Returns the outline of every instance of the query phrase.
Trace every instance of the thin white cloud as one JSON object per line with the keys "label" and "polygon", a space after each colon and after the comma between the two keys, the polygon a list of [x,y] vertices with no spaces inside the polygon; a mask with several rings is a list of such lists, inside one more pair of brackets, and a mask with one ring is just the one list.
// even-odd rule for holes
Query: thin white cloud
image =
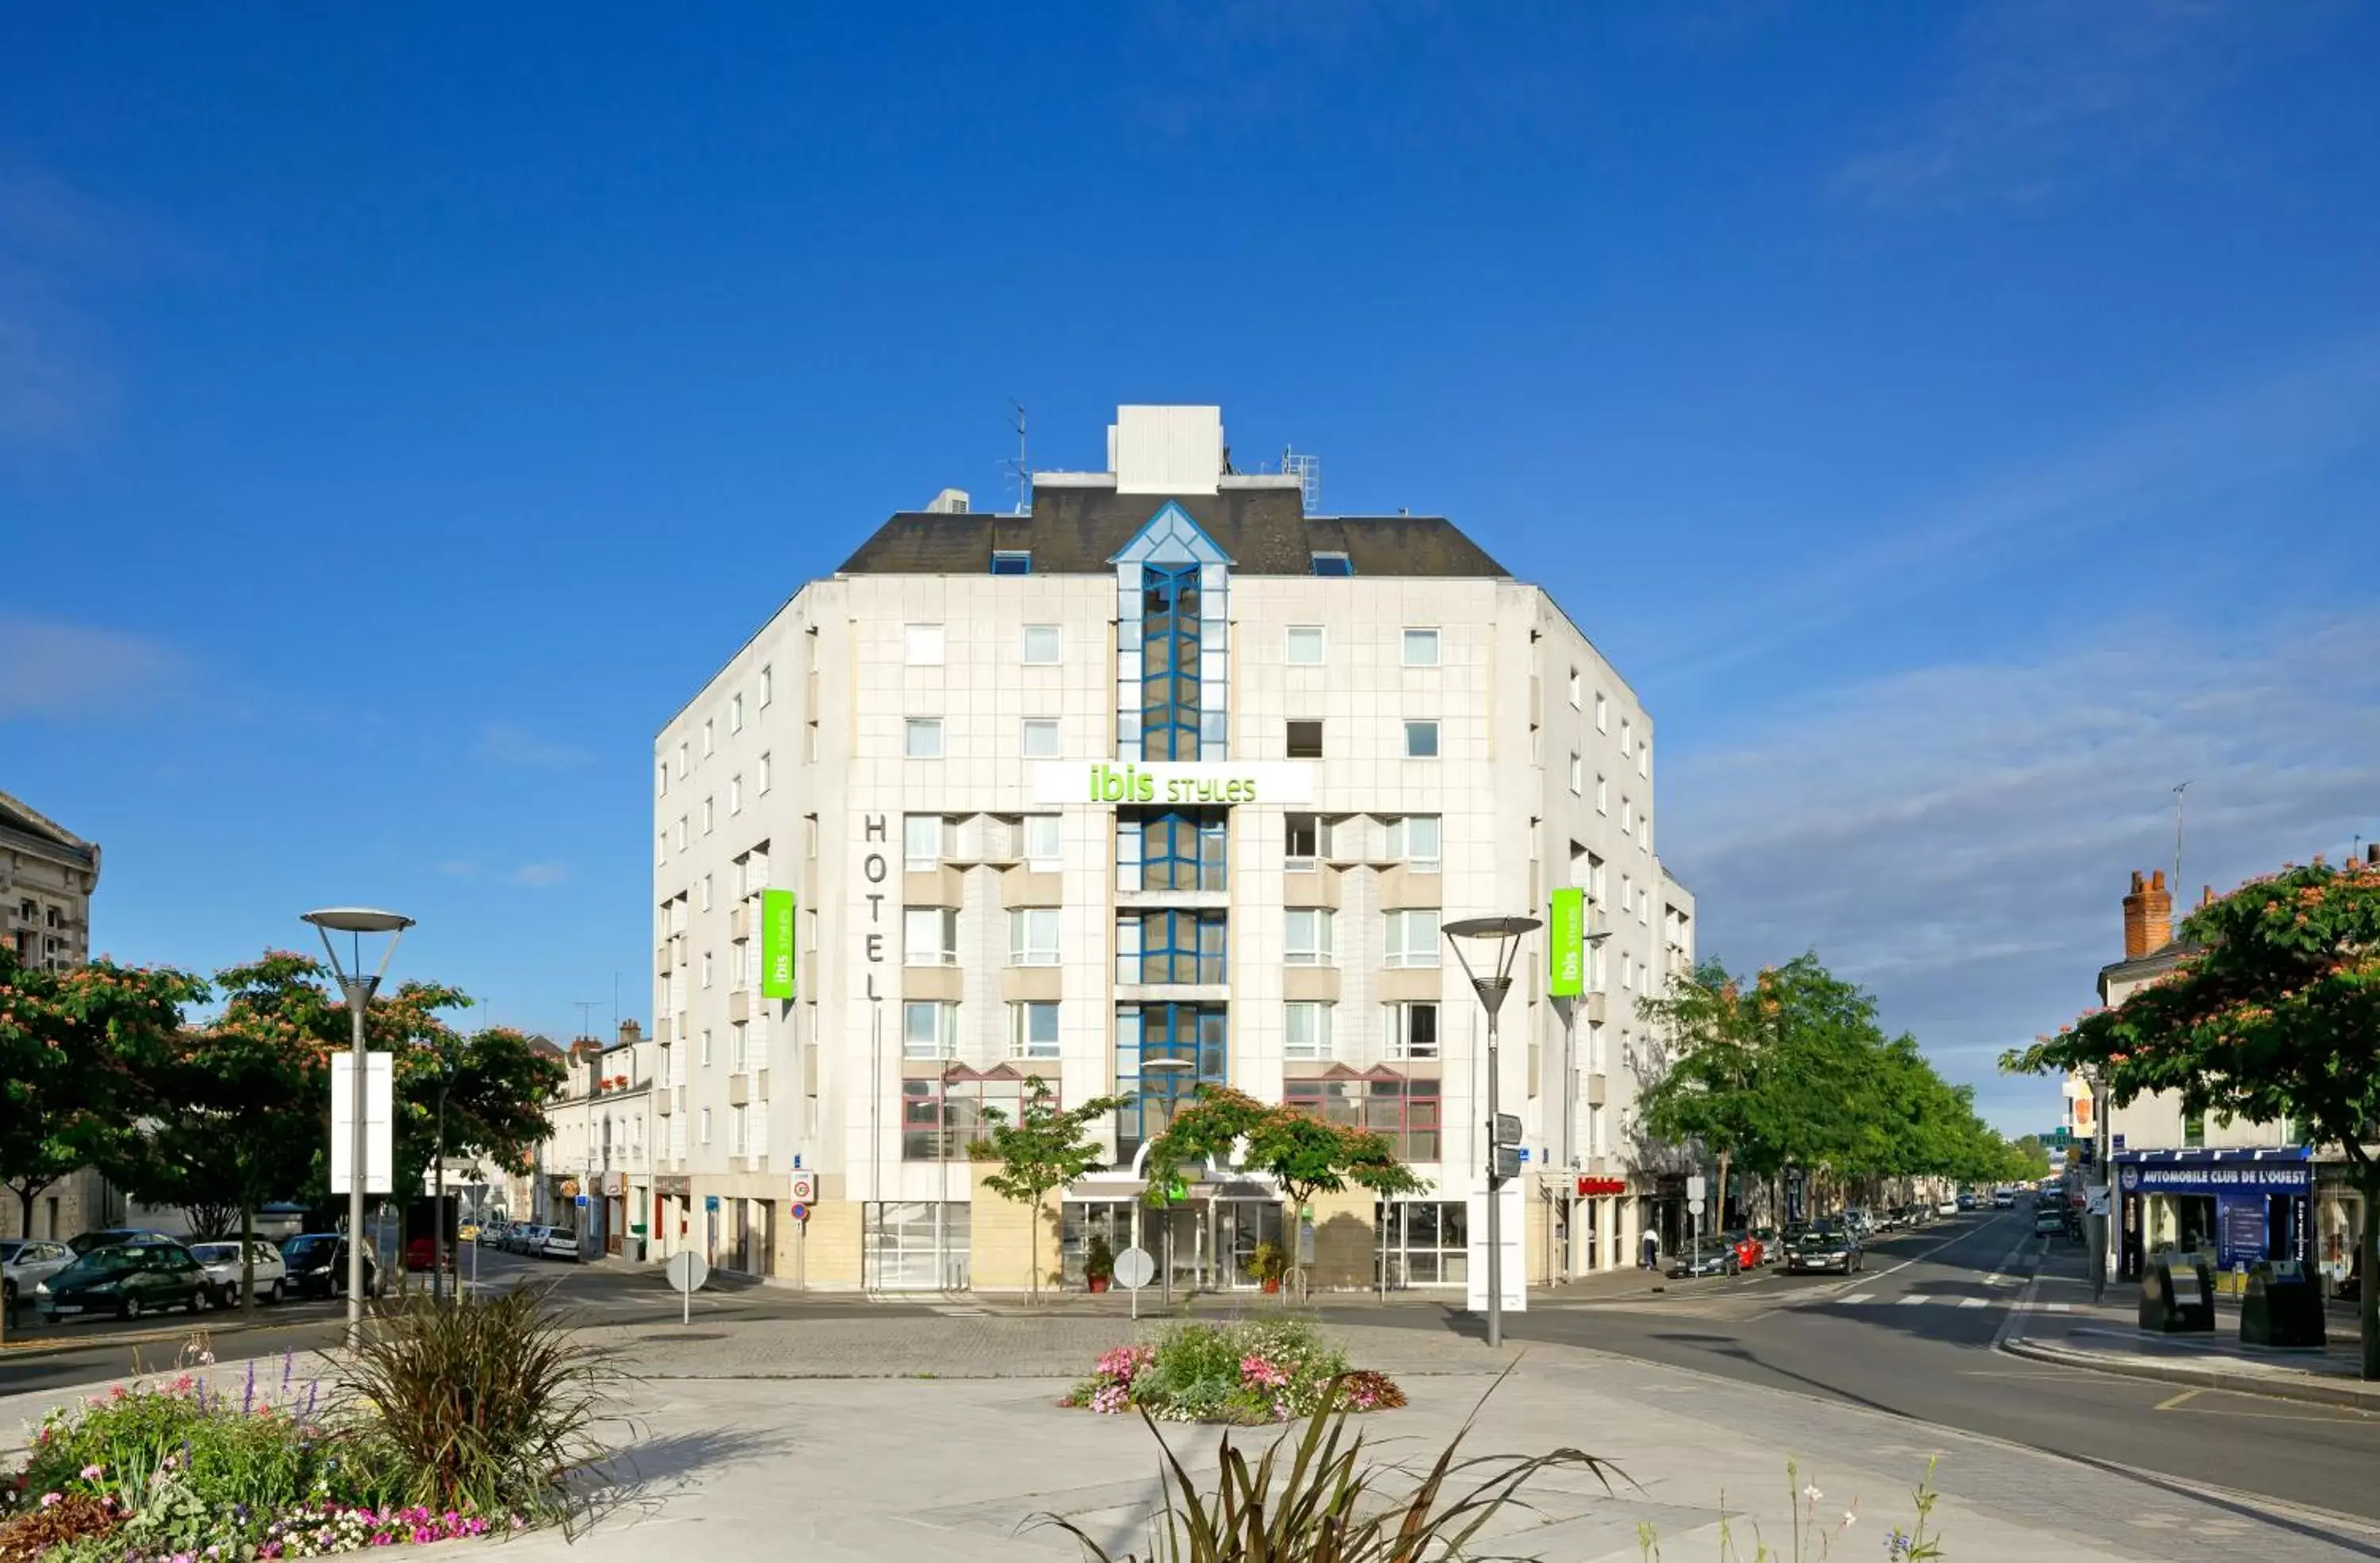
{"label": "thin white cloud", "polygon": [[2149,166],[2238,155],[2204,125],[2213,104],[2260,58],[2287,48],[2324,19],[2312,8],[2296,17],[2278,17],[2275,6],[2213,0],[2114,0],[2079,5],[2061,0],[2006,0],[1964,11],[1945,81],[1934,98],[1837,171],[1839,188],[1876,206],[2040,206]]}
{"label": "thin white cloud", "polygon": [[479,745],[480,757],[488,764],[511,769],[559,769],[575,768],[586,764],[591,757],[584,749],[543,738],[515,723],[491,722],[482,726]]}
{"label": "thin white cloud", "polygon": [[110,209],[22,163],[0,163],[0,451],[72,451],[89,446],[107,426],[118,395],[113,365],[89,301],[92,288],[184,263],[175,246],[133,215]]}
{"label": "thin white cloud", "polygon": [[[1796,576],[1755,577],[1743,597],[1694,620],[1701,648],[1663,663],[1667,678],[1705,677],[1873,611],[1877,602],[1971,585],[1980,577],[2018,569],[2029,556],[2026,545],[2138,522],[2172,507],[2321,468],[2380,442],[2380,331],[2364,330],[2331,343],[2307,357],[2230,387],[2155,409],[2123,427],[1934,505],[1873,542],[1828,557]],[[1738,634],[1711,636],[1711,623],[1741,627]]]}
{"label": "thin white cloud", "polygon": [[521,865],[504,875],[504,883],[524,888],[540,888],[564,882],[570,877],[567,866],[557,862],[534,862]]}
{"label": "thin white cloud", "polygon": [[477,877],[480,870],[478,863],[466,859],[451,859],[435,864],[433,867],[435,872],[450,878],[469,878]]}
{"label": "thin white cloud", "polygon": [[164,640],[136,633],[0,612],[0,720],[36,719],[100,722],[146,711],[186,682],[188,670],[184,655]]}
{"label": "thin white cloud", "polygon": [[2056,1105],[2038,1085],[1998,1080],[1989,1060],[2092,1004],[2097,967],[2119,956],[2119,901],[2131,871],[2172,866],[2172,785],[2188,780],[2182,900],[2318,853],[2344,854],[2353,835],[2380,833],[2380,623],[2361,618],[2285,629],[2227,644],[2134,624],[2030,665],[1933,667],[1824,695],[1723,749],[1671,749],[1665,835],[1675,868],[1698,894],[1704,949],[1739,966],[1786,959],[1806,948],[1880,995],[1888,1024],[1911,1029],[2019,1128]]}

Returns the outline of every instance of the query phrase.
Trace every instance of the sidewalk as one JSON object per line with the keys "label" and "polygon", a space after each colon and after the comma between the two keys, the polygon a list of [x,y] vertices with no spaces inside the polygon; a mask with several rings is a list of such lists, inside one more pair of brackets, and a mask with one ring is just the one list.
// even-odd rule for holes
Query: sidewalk
{"label": "sidewalk", "polygon": [[2014,1313],[2001,1347],[2013,1355],[2051,1363],[2180,1385],[2380,1412],[2380,1384],[2361,1379],[2361,1349],[2351,1318],[2344,1337],[2332,1317],[2327,1344],[2320,1349],[2281,1350],[2241,1344],[2238,1306],[2218,1299],[2213,1334],[2168,1335],[2141,1330],[2130,1288],[2110,1289],[2106,1302],[2090,1303],[2088,1284],[2070,1278],[2044,1277],[2028,1302]]}

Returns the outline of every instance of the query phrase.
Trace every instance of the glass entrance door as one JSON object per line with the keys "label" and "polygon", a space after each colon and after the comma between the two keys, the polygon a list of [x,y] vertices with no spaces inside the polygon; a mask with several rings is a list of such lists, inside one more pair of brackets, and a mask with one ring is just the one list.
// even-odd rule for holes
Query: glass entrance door
{"label": "glass entrance door", "polygon": [[1280,1247],[1283,1241],[1282,1209],[1277,1202],[1266,1200],[1224,1200],[1216,1202],[1217,1255],[1224,1261],[1222,1282],[1229,1288],[1249,1289],[1260,1285],[1254,1268],[1255,1251],[1260,1243],[1269,1242]]}

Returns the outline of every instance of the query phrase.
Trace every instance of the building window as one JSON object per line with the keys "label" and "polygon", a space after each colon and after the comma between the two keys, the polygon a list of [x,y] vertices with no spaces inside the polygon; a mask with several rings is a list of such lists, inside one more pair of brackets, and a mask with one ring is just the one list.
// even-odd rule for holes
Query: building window
{"label": "building window", "polygon": [[698,1140],[699,1144],[707,1145],[711,1143],[711,1109],[705,1107],[699,1109]]}
{"label": "building window", "polygon": [[731,815],[740,814],[743,807],[743,782],[740,775],[731,776],[729,790],[729,807]]}
{"label": "building window", "polygon": [[728,1115],[728,1154],[732,1157],[739,1157],[745,1155],[746,1136],[746,1108],[731,1105]]}
{"label": "building window", "polygon": [[990,572],[993,576],[1022,576],[1030,575],[1031,556],[1029,551],[994,551],[991,556]]}
{"label": "building window", "polygon": [[1620,751],[1624,757],[1633,755],[1633,745],[1632,721],[1624,717],[1620,723]]}
{"label": "building window", "polygon": [[1573,795],[1584,795],[1584,779],[1583,757],[1578,752],[1572,750],[1568,758],[1569,789]]}
{"label": "building window", "polygon": [[1292,1001],[1284,1005],[1284,1060],[1297,1061],[1329,1061],[1333,1056],[1331,1032],[1333,1005],[1324,1002]]}
{"label": "building window", "polygon": [[1583,680],[1579,670],[1573,667],[1568,671],[1568,700],[1572,709],[1580,709],[1582,705]]}
{"label": "building window", "polygon": [[1290,908],[1284,912],[1284,964],[1305,966],[1326,966],[1333,963],[1333,912],[1325,908]]}
{"label": "building window", "polygon": [[765,709],[773,702],[773,673],[771,665],[764,665],[759,672],[759,704]]}
{"label": "building window", "polygon": [[911,966],[941,966],[956,964],[957,939],[957,910],[936,907],[908,907],[904,910],[905,964]]}
{"label": "building window", "polygon": [[669,771],[666,762],[657,762],[657,796],[666,797],[668,792]]}
{"label": "building window", "polygon": [[1152,760],[1195,761],[1201,757],[1202,715],[1202,594],[1200,567],[1195,563],[1173,567],[1152,564],[1143,566],[1141,663],[1139,722],[1142,757]]}
{"label": "building window", "polygon": [[806,724],[805,744],[805,755],[808,762],[815,763],[819,760],[820,752],[820,724],[815,720]]}
{"label": "building window", "polygon": [[1408,667],[1438,667],[1440,663],[1439,630],[1434,628],[1405,628],[1402,637],[1402,663]]}
{"label": "building window", "polygon": [[656,867],[665,865],[667,859],[669,837],[666,831],[657,833]]}
{"label": "building window", "polygon": [[701,806],[701,830],[704,836],[712,833],[715,828],[715,798],[707,796]]}
{"label": "building window", "polygon": [[676,746],[675,757],[675,772],[682,780],[688,772],[688,745],[682,740]]}
{"label": "building window", "polygon": [[1292,872],[1312,871],[1330,851],[1330,826],[1329,821],[1315,814],[1290,814],[1286,816],[1285,869]]}
{"label": "building window", "polygon": [[1623,950],[1621,956],[1621,986],[1624,990],[1633,990],[1635,983],[1635,965],[1633,954]]}
{"label": "building window", "polygon": [[1649,777],[1649,769],[1652,745],[1649,737],[1638,745],[1638,770],[1641,777]]}
{"label": "building window", "polygon": [[715,750],[714,722],[711,719],[705,719],[700,729],[701,749],[701,756],[707,759]]}
{"label": "building window", "polygon": [[1604,694],[1598,690],[1595,697],[1595,724],[1597,732],[1608,732],[1608,702]]}
{"label": "building window", "polygon": [[1390,911],[1386,915],[1387,926],[1386,965],[1390,968],[1436,968],[1439,963],[1439,910],[1434,909]]}
{"label": "building window", "polygon": [[699,1041],[698,1063],[705,1070],[712,1065],[712,1034],[710,1029],[706,1027],[699,1032]]}
{"label": "building window", "polygon": [[1318,720],[1290,720],[1286,725],[1287,755],[1289,758],[1320,758],[1323,755],[1323,722]]}
{"label": "building window", "polygon": [[1621,807],[1621,829],[1623,835],[1633,835],[1635,831],[1635,813],[1632,800],[1623,794]]}
{"label": "building window", "polygon": [[1021,824],[1023,855],[1033,871],[1054,871],[1062,861],[1061,817],[1057,815],[1032,815],[1022,818]]}
{"label": "building window", "polygon": [[941,666],[945,660],[944,627],[939,624],[910,624],[904,626],[905,664],[911,666]]}
{"label": "building window", "polygon": [[1439,725],[1437,721],[1408,721],[1404,722],[1405,744],[1404,752],[1406,758],[1434,758],[1439,756]]}
{"label": "building window", "polygon": [[1023,627],[1022,636],[1022,660],[1026,665],[1057,665],[1062,660],[1062,637],[1060,626],[1053,624],[1029,624]]}
{"label": "building window", "polygon": [[688,818],[682,814],[676,822],[675,830],[675,849],[681,852],[686,850],[688,843]]}
{"label": "building window", "polygon": [[707,990],[712,986],[713,971],[713,953],[706,949],[699,956],[699,986]]}
{"label": "building window", "polygon": [[912,717],[905,721],[905,757],[916,759],[938,759],[944,757],[942,720],[937,717]]}
{"label": "building window", "polygon": [[1123,913],[1117,924],[1117,983],[1122,984],[1182,985],[1222,983],[1227,980],[1226,955],[1227,918],[1223,913],[1183,910]]}
{"label": "building window", "polygon": [[1010,964],[1016,966],[1054,966],[1060,963],[1060,908],[1017,908],[1010,911]]}
{"label": "building window", "polygon": [[731,696],[729,713],[729,724],[731,733],[740,733],[744,725],[744,700],[741,692]]}
{"label": "building window", "polygon": [[713,893],[713,877],[706,872],[698,882],[698,903],[699,909],[706,912],[711,909]]}
{"label": "building window", "polygon": [[956,1058],[958,1043],[958,1006],[954,1003],[929,1001],[907,1001],[903,1004],[903,1058],[915,1060],[932,1060]]}
{"label": "building window", "polygon": [[1022,745],[1024,757],[1027,758],[1057,758],[1061,756],[1060,723],[1056,719],[1027,719],[1023,721]]}
{"label": "building window", "polygon": [[1388,828],[1389,856],[1391,860],[1402,862],[1411,869],[1418,872],[1434,873],[1439,871],[1441,865],[1441,821],[1439,816],[1410,816],[1390,820]]}
{"label": "building window", "polygon": [[1293,666],[1319,666],[1325,663],[1327,652],[1327,633],[1322,625],[1290,625],[1286,632],[1286,661]]}
{"label": "building window", "polygon": [[1060,1053],[1059,1032],[1059,1004],[1054,1001],[1014,1002],[1008,1006],[1010,1016],[1009,1057],[1015,1059],[1056,1059]]}
{"label": "building window", "polygon": [[1118,821],[1118,889],[1135,891],[1221,891],[1227,888],[1227,818],[1222,810],[1172,812]]}
{"label": "building window", "polygon": [[1283,1100],[1287,1106],[1342,1127],[1366,1129],[1387,1139],[1401,1161],[1437,1161],[1440,1156],[1439,1086],[1436,1080],[1409,1080],[1383,1072],[1358,1078],[1289,1080],[1284,1083]]}
{"label": "building window", "polygon": [[1595,795],[1597,811],[1601,814],[1609,814],[1609,803],[1608,782],[1604,776],[1598,773],[1596,779]]}
{"label": "building window", "polygon": [[908,872],[930,872],[940,868],[943,856],[945,822],[942,817],[930,815],[907,815],[903,818],[905,870]]}
{"label": "building window", "polygon": [[1335,577],[1349,577],[1354,573],[1349,554],[1338,551],[1318,551],[1311,554],[1311,571],[1316,576]]}
{"label": "building window", "polygon": [[1434,1002],[1409,1002],[1384,1005],[1384,1053],[1390,1058],[1410,1060],[1439,1058],[1438,1005]]}
{"label": "building window", "polygon": [[771,764],[770,754],[763,752],[759,757],[757,767],[757,789],[759,794],[766,794],[771,789]]}
{"label": "building window", "polygon": [[1418,1201],[1382,1203],[1376,1206],[1376,1231],[1380,1232],[1387,1285],[1393,1290],[1422,1286],[1463,1286],[1467,1284],[1468,1251],[1468,1210],[1463,1201]]}
{"label": "building window", "polygon": [[1146,1138],[1164,1130],[1180,1106],[1194,1097],[1199,1084],[1226,1083],[1228,1013],[1221,1008],[1175,1002],[1120,1005],[1116,1014],[1116,1069],[1118,1091],[1128,1102],[1116,1115],[1119,1162],[1128,1164]]}

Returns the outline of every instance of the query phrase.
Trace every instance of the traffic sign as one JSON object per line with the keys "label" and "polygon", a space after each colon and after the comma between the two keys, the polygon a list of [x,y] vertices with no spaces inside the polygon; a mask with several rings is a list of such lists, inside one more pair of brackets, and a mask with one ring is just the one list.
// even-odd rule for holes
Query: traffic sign
{"label": "traffic sign", "polygon": [[797,1223],[806,1221],[810,1211],[807,1205],[795,1202],[790,1208],[791,1218]]}
{"label": "traffic sign", "polygon": [[1500,1145],[1493,1147],[1491,1164],[1491,1179],[1507,1180],[1520,1176],[1521,1159],[1518,1146]]}
{"label": "traffic sign", "polygon": [[788,1196],[792,1203],[805,1206],[816,1203],[819,1195],[818,1175],[815,1171],[797,1169],[790,1174]]}
{"label": "traffic sign", "polygon": [[1687,1182],[1687,1192],[1691,1200],[1698,1203],[1706,1198],[1707,1192],[1707,1180],[1703,1174],[1696,1173],[1689,1176]]}
{"label": "traffic sign", "polygon": [[1516,1115],[1500,1113],[1494,1116],[1492,1124],[1494,1143],[1500,1145],[1518,1145],[1523,1136],[1522,1120]]}
{"label": "traffic sign", "polygon": [[1146,1286],[1155,1278],[1156,1268],[1152,1256],[1144,1249],[1135,1246],[1126,1249],[1115,1256],[1113,1264],[1113,1279],[1128,1290],[1136,1290]]}
{"label": "traffic sign", "polygon": [[589,1202],[589,1195],[582,1193],[575,1196],[575,1204],[577,1208],[586,1208]]}
{"label": "traffic sign", "polygon": [[1700,1217],[1706,1210],[1706,1202],[1701,1196],[1690,1197],[1687,1203],[1687,1209],[1692,1216]]}
{"label": "traffic sign", "polygon": [[682,1323],[690,1322],[690,1299],[693,1292],[705,1285],[710,1268],[702,1254],[691,1250],[684,1250],[670,1257],[665,1266],[665,1278],[669,1285],[682,1293]]}

